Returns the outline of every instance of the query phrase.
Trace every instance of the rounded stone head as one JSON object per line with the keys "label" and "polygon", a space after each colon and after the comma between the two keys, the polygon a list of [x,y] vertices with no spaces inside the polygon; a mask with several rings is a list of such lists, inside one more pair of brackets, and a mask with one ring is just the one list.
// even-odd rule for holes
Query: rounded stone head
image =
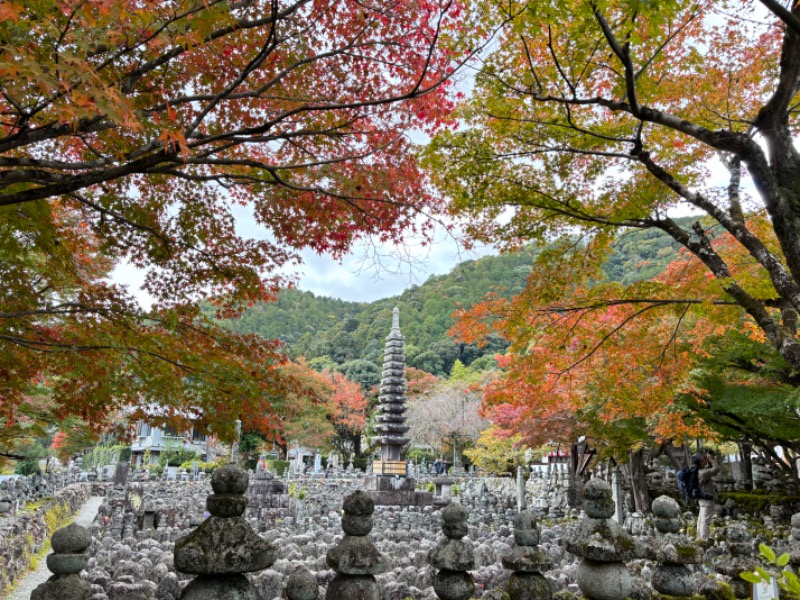
{"label": "rounded stone head", "polygon": [[52,536],[51,543],[54,553],[61,554],[77,554],[82,553],[88,548],[91,543],[91,535],[87,529],[75,523],[71,524],[58,530]]}
{"label": "rounded stone head", "polygon": [[374,510],[374,502],[371,496],[361,490],[357,490],[345,497],[343,504],[343,509],[346,515],[361,516],[369,516],[373,514]]}
{"label": "rounded stone head", "polygon": [[234,464],[228,464],[215,470],[211,477],[211,482],[212,488],[216,494],[232,494],[241,495],[246,493],[248,487],[249,479],[246,472]]}
{"label": "rounded stone head", "polygon": [[441,509],[442,527],[442,531],[448,539],[458,540],[467,535],[468,531],[467,518],[468,520],[468,511],[460,504],[452,503]]}
{"label": "rounded stone head", "polygon": [[674,499],[663,494],[654,500],[652,506],[652,510],[655,516],[662,519],[674,519],[680,517],[680,507]]}
{"label": "rounded stone head", "polygon": [[598,478],[593,478],[584,486],[584,494],[586,499],[592,500],[611,499],[612,497],[612,490],[608,483]]}
{"label": "rounded stone head", "polygon": [[309,571],[305,568],[300,568],[288,577],[286,585],[286,595],[289,600],[316,600],[318,596],[317,578]]}

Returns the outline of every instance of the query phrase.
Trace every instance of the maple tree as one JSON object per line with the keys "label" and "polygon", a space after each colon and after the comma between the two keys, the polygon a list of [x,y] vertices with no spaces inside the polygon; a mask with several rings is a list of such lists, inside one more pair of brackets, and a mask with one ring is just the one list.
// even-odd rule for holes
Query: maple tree
{"label": "maple tree", "polygon": [[517,466],[526,466],[526,449],[522,444],[521,435],[508,435],[493,425],[481,432],[474,447],[465,449],[465,454],[475,466],[487,472],[497,475],[515,473]]}
{"label": "maple tree", "polygon": [[[523,396],[546,412],[525,414],[525,403],[506,402],[499,387],[489,392],[512,423],[537,415],[556,437],[570,437],[588,427],[625,445],[655,433],[666,436],[680,433],[679,410],[672,410],[674,396],[704,337],[721,328],[745,326],[768,342],[794,372],[800,369],[800,340],[788,322],[800,307],[800,182],[796,176],[800,158],[794,148],[800,68],[800,4],[786,8],[779,2],[685,2],[680,0],[661,3],[572,1],[564,2],[494,2],[497,18],[511,18],[497,46],[477,74],[475,93],[457,111],[462,128],[437,135],[426,156],[438,185],[450,195],[452,212],[474,219],[469,228],[474,238],[513,247],[532,239],[544,245],[563,240],[539,256],[525,293],[508,303],[497,297],[470,314],[464,323],[465,339],[496,328],[515,344],[506,359],[508,400],[513,386],[530,388]],[[613,241],[633,228],[661,230],[681,245],[683,258],[665,278],[632,286],[598,285]],[[686,227],[671,216],[678,209],[691,209],[697,217]],[[627,429],[603,429],[612,422],[625,423]]]}
{"label": "maple tree", "polygon": [[333,385],[333,390],[327,403],[328,415],[335,431],[335,435],[330,442],[333,448],[343,456],[348,456],[352,453],[360,454],[364,451],[361,445],[361,436],[365,429],[367,421],[368,398],[364,394],[361,384],[351,380],[339,373],[334,373],[330,375]]}
{"label": "maple tree", "polygon": [[274,426],[270,423],[264,423],[265,415],[256,412],[248,414],[243,421],[243,430],[253,432],[268,432],[266,438],[282,449],[285,457],[291,443],[295,442],[309,448],[320,448],[326,446],[335,433],[329,414],[328,402],[334,391],[333,381],[327,373],[320,373],[308,366],[302,358],[285,364],[279,368],[285,376],[299,384],[289,392],[281,404],[281,409]]}
{"label": "maple tree", "polygon": [[[0,268],[4,285],[0,306],[0,372],[4,381],[0,410],[10,427],[34,383],[51,388],[54,416],[76,415],[97,428],[118,408],[137,407],[129,417],[181,423],[200,417],[224,439],[232,438],[234,421],[241,415],[273,414],[291,381],[282,381],[277,367],[283,359],[273,343],[224,331],[196,308],[199,298],[213,302],[219,317],[232,317],[240,306],[269,298],[285,278],[279,271],[296,263],[303,248],[340,256],[357,240],[369,235],[382,242],[397,242],[408,232],[426,233],[431,224],[416,217],[438,210],[412,151],[408,130],[435,131],[453,105],[448,78],[479,44],[485,28],[469,20],[480,18],[455,1],[381,0],[367,4],[350,0],[174,0],[48,0],[36,3],[7,0],[0,3]],[[109,272],[122,260],[146,271],[143,289],[155,300],[152,309],[143,310],[125,290],[108,282]],[[260,229],[257,238],[241,233],[244,220]],[[277,426],[275,418],[265,418],[260,425]]]}

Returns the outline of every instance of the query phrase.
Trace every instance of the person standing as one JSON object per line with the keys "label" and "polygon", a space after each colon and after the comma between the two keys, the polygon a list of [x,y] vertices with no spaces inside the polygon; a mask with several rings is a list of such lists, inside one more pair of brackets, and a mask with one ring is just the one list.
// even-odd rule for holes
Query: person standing
{"label": "person standing", "polygon": [[697,535],[699,539],[704,540],[708,539],[710,531],[710,523],[714,513],[717,495],[713,478],[721,471],[721,466],[714,459],[713,451],[709,450],[702,455],[696,455],[695,458],[698,469],[698,484],[700,492],[699,505],[700,506],[697,523]]}

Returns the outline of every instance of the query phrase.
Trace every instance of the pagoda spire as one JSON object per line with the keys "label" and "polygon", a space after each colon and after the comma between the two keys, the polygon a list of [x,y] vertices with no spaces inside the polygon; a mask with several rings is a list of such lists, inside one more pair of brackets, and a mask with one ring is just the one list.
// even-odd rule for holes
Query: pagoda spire
{"label": "pagoda spire", "polygon": [[405,463],[401,458],[401,450],[410,440],[405,435],[409,429],[405,424],[406,394],[404,337],[401,333],[399,321],[399,309],[394,307],[392,315],[392,324],[390,333],[386,340],[377,417],[374,429],[377,435],[371,439],[373,444],[381,448],[381,460],[376,466],[375,475],[406,475]]}

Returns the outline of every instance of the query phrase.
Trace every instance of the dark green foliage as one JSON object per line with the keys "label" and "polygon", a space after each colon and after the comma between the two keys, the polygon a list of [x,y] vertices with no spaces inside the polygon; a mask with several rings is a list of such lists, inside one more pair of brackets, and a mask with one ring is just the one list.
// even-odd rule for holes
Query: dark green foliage
{"label": "dark green foliage", "polygon": [[119,460],[122,462],[130,462],[131,458],[132,451],[130,446],[126,446],[120,450]]}
{"label": "dark green foliage", "polygon": [[[620,282],[625,285],[652,278],[661,273],[671,261],[676,258],[679,246],[675,240],[662,231],[655,229],[632,230],[619,237],[612,245],[614,250],[603,267],[603,272],[608,280]],[[688,218],[675,220],[682,225],[686,225],[696,219]]]}
{"label": "dark green foliage", "polygon": [[172,448],[168,448],[159,454],[158,461],[158,465],[163,468],[165,466],[173,466],[177,467],[184,463],[195,459],[200,460],[200,457],[198,453],[192,450],[179,447]]}
{"label": "dark green foliage", "polygon": [[364,393],[368,393],[371,389],[380,383],[381,375],[381,367],[377,364],[368,360],[360,359],[355,359],[342,364],[337,370],[346,376],[349,380],[360,384]]}
{"label": "dark green foliage", "polygon": [[[290,358],[305,357],[313,368],[321,371],[326,368],[346,373],[355,364],[365,361],[378,367],[382,364],[384,342],[390,328],[392,307],[399,306],[401,316],[401,327],[406,340],[407,361],[409,365],[440,376],[447,376],[456,360],[467,366],[477,361],[487,369],[494,365],[493,356],[506,350],[507,344],[498,337],[482,348],[455,342],[447,333],[454,324],[452,314],[460,307],[468,308],[485,299],[491,291],[509,297],[522,291],[539,252],[531,245],[517,252],[462,262],[448,274],[430,276],[422,285],[413,285],[398,296],[370,303],[348,302],[294,289],[283,290],[275,303],[257,305],[228,325],[237,333],[256,333],[266,338],[283,340]],[[676,242],[661,232],[636,230],[625,234],[613,244],[614,250],[604,270],[609,279],[626,283],[648,278],[662,271],[677,254]],[[366,376],[354,379],[365,385],[372,381]]]}
{"label": "dark green foliage", "polygon": [[704,423],[721,434],[724,439],[746,439],[756,446],[769,448],[780,445],[800,451],[800,401],[796,388],[785,386],[749,384],[745,385],[730,384],[717,374],[707,373],[698,375],[698,383],[706,390],[701,399],[691,395],[681,396],[680,400]]}
{"label": "dark green foliage", "polygon": [[20,475],[32,475],[36,474],[40,472],[39,463],[35,460],[26,460],[18,462],[15,468],[14,473]]}

